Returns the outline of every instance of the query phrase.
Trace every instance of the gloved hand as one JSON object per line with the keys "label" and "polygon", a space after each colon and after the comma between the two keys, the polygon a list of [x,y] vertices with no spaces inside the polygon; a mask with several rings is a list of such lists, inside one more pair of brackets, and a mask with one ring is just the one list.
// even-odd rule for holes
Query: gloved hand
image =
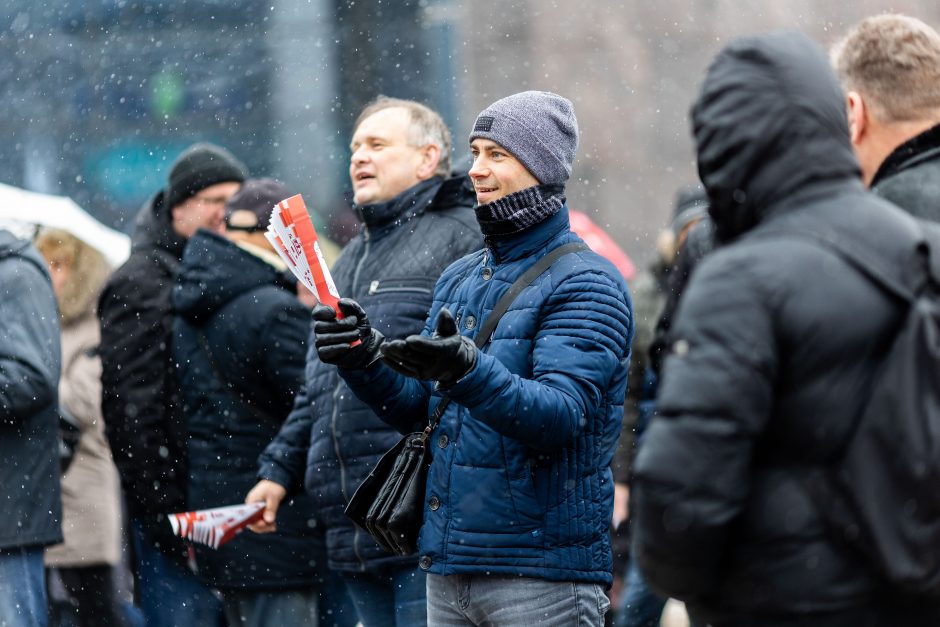
{"label": "gloved hand", "polygon": [[435,380],[446,386],[457,381],[469,372],[476,363],[478,350],[472,340],[459,334],[452,314],[446,308],[441,310],[438,316],[433,336],[412,335],[405,339],[386,342],[380,350],[384,363],[394,370],[411,377],[424,380]]}
{"label": "gloved hand", "polygon": [[[322,304],[317,304],[312,311],[315,345],[319,357],[322,362],[346,369],[363,369],[379,358],[379,348],[384,340],[384,335],[372,328],[365,312],[357,302],[348,298],[339,299],[338,306],[345,318],[336,320],[336,313],[333,308]],[[357,340],[361,340],[360,344],[351,346]]]}

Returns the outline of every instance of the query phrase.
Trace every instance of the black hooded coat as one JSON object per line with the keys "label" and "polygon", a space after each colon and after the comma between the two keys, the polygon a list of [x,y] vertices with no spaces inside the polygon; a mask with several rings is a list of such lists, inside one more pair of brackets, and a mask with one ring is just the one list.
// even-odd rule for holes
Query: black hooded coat
{"label": "black hooded coat", "polygon": [[918,231],[914,218],[864,190],[849,140],[842,94],[821,50],[803,35],[787,32],[740,40],[727,47],[711,65],[693,114],[700,175],[711,199],[710,212],[719,237],[728,244],[707,256],[695,272],[678,310],[658,398],[659,416],[653,420],[637,460],[634,478],[635,556],[652,587],[686,602],[695,621],[723,627],[734,625],[940,625],[939,604],[910,601],[886,585],[857,550],[832,539],[802,480],[805,469],[826,464],[846,439],[902,317],[904,307],[833,252],[802,233],[820,233],[839,241],[899,282],[911,266]]}
{"label": "black hooded coat", "polygon": [[131,518],[140,522],[149,532],[163,536],[163,548],[181,560],[185,560],[185,545],[169,538],[171,529],[165,518],[166,513],[181,511],[185,508],[186,479],[185,434],[172,364],[171,345],[173,318],[171,295],[175,275],[186,241],[173,231],[170,212],[161,191],[141,209],[135,224],[130,257],[109,279],[99,300],[98,315],[101,323],[102,407],[110,448],[120,475]]}
{"label": "black hooded coat", "polygon": [[[173,295],[175,317],[173,351],[186,423],[189,476],[187,505],[193,509],[204,509],[241,503],[256,482],[257,457],[274,437],[291,409],[294,395],[303,382],[310,314],[295,296],[296,284],[276,267],[220,236],[201,229],[191,238],[184,253]],[[323,534],[316,524],[314,506],[308,495],[301,493],[278,509],[277,532],[268,534],[243,533],[218,549],[194,545],[199,577],[207,584],[225,591],[305,589],[314,586],[326,568]]]}

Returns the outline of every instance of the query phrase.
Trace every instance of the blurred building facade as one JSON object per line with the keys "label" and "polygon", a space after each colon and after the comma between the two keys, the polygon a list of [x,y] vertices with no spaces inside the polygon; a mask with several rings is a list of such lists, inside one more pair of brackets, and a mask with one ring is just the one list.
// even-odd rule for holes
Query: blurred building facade
{"label": "blurred building facade", "polygon": [[783,27],[802,28],[826,46],[862,17],[887,10],[910,13],[940,28],[940,5],[934,0],[816,2],[812,0],[685,0],[580,2],[576,0],[191,0],[5,0],[0,9],[0,98],[5,114],[0,119],[0,181],[43,192],[69,195],[104,221],[128,232],[137,207],[160,185],[173,158],[192,141],[211,140],[227,146],[248,164],[253,173],[277,176],[307,197],[308,205],[328,214],[343,206],[351,122],[364,104],[379,93],[422,100],[441,111],[453,132],[456,158],[466,156],[466,133],[477,112],[496,98],[524,89],[554,90],[575,101],[583,140],[569,190],[569,202],[604,227],[636,259],[650,256],[656,231],[667,221],[675,188],[696,178],[687,112],[710,57],[733,36]]}

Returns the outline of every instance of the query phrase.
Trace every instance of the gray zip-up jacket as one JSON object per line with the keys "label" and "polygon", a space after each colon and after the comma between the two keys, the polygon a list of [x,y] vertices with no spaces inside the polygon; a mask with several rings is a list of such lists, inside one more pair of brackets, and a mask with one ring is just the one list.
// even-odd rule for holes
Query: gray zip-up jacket
{"label": "gray zip-up jacket", "polygon": [[0,229],[0,389],[0,509],[0,549],[47,545],[62,542],[60,477],[57,442],[58,414],[58,387],[61,365],[61,357],[58,310],[45,264],[34,246]]}

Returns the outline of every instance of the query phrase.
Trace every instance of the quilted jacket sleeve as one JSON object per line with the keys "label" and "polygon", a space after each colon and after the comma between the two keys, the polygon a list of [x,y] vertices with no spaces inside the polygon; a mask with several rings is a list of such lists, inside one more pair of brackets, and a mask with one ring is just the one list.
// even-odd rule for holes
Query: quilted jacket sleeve
{"label": "quilted jacket sleeve", "polygon": [[555,450],[568,445],[579,435],[589,417],[597,415],[610,377],[628,357],[633,330],[630,307],[620,284],[604,274],[588,271],[569,277],[554,289],[543,307],[532,355],[532,378],[528,379],[512,373],[496,358],[480,352],[475,367],[459,381],[447,388],[447,394],[470,411],[473,417],[487,424],[498,432],[539,450]]}
{"label": "quilted jacket sleeve", "polygon": [[702,263],[681,304],[673,328],[673,351],[664,364],[664,374],[658,396],[659,414],[652,422],[636,461],[631,509],[634,517],[634,552],[649,583],[658,590],[687,602],[705,596],[717,580],[720,562],[726,550],[734,523],[744,507],[749,491],[750,467],[756,441],[770,418],[777,365],[772,313],[758,281],[745,262],[718,253]]}
{"label": "quilted jacket sleeve", "polygon": [[339,370],[340,375],[357,396],[365,402],[381,419],[404,435],[413,432],[425,421],[429,411],[428,405],[431,394],[431,384],[399,374],[378,361],[367,369],[361,370]]}

